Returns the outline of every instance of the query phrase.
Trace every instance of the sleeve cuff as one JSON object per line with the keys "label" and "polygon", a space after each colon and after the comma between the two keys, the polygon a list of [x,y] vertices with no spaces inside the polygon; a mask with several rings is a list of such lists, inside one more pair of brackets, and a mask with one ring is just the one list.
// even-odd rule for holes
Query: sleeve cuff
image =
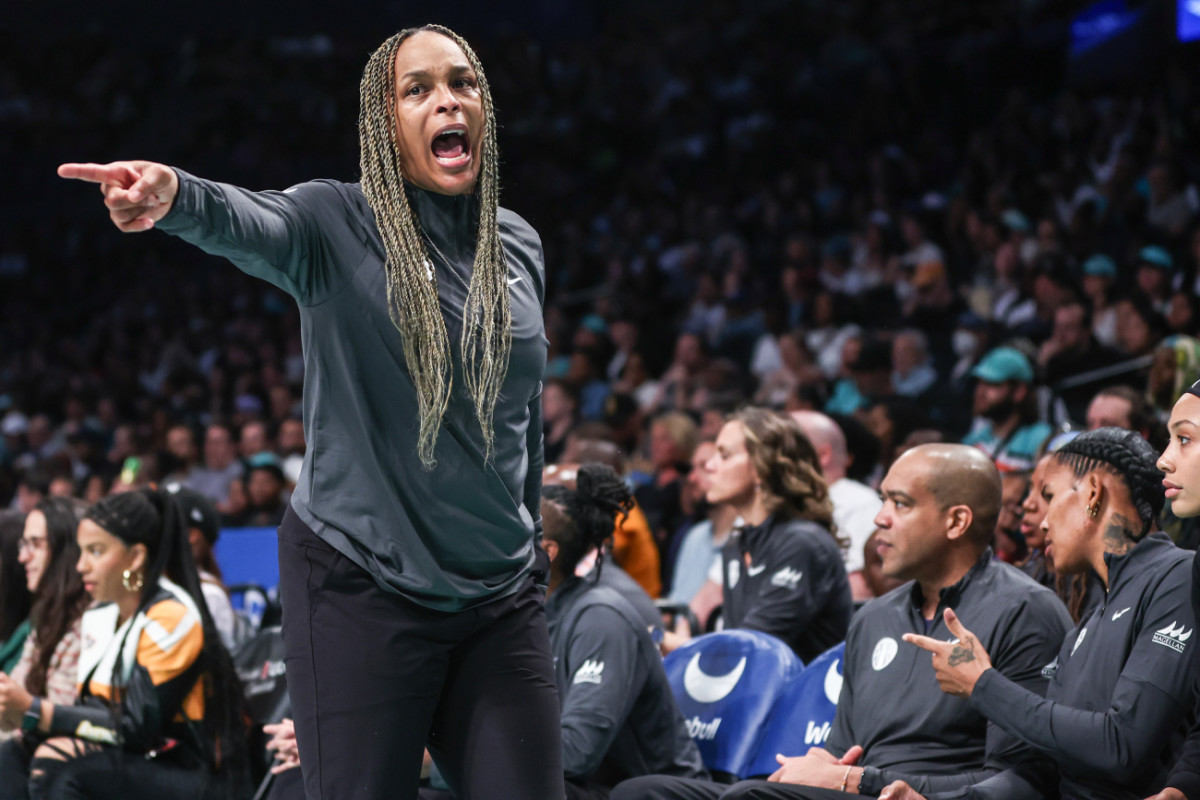
{"label": "sleeve cuff", "polygon": [[1170,775],[1166,788],[1174,788],[1181,792],[1190,800],[1200,800],[1200,773],[1189,770]]}
{"label": "sleeve cuff", "polygon": [[195,217],[195,212],[198,205],[198,188],[196,179],[190,174],[178,168],[170,167],[176,174],[179,182],[177,193],[171,207],[165,216],[155,224],[155,228],[170,233],[185,229],[189,226],[188,217]]}
{"label": "sleeve cuff", "polygon": [[863,795],[878,795],[884,787],[882,773],[879,768],[867,766],[863,768],[863,773],[859,785],[858,794]]}
{"label": "sleeve cuff", "polygon": [[997,708],[1004,691],[1005,684],[1009,683],[994,667],[984,671],[978,680],[968,700],[972,709],[990,719],[986,709]]}

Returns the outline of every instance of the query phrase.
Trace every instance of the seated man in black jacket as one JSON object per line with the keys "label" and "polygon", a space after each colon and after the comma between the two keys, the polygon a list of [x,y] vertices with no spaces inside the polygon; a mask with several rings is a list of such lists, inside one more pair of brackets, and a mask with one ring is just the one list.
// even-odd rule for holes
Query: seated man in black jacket
{"label": "seated man in black jacket", "polygon": [[866,606],[853,620],[846,644],[843,686],[833,727],[825,748],[813,748],[804,756],[780,757],[781,768],[767,782],[749,781],[730,787],[695,781],[654,777],[622,783],[613,793],[614,800],[731,800],[735,798],[846,798],[857,795],[876,796],[887,783],[903,779],[926,791],[948,790],[971,784],[1032,757],[1032,751],[961,701],[942,694],[928,666],[928,654],[900,642],[905,633],[917,633],[944,640],[951,638],[941,614],[952,605],[994,651],[997,670],[1020,685],[1041,693],[1047,684],[1041,669],[1051,661],[1071,621],[1058,598],[1014,568],[994,560],[989,545],[1000,507],[1000,478],[994,464],[982,452],[963,445],[934,444],[914,448],[896,460],[880,487],[884,505],[876,520],[884,574],[910,581]]}

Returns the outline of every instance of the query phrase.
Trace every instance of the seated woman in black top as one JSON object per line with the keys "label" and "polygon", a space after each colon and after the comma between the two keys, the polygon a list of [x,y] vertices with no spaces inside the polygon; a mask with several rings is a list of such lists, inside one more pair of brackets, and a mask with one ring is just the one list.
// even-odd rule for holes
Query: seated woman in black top
{"label": "seated woman in black top", "polygon": [[[579,467],[574,491],[562,486],[547,486],[543,494],[544,546],[551,559],[549,594],[546,606],[562,713],[562,746],[568,798],[606,798],[614,784],[631,777],[660,774],[697,778],[708,777],[698,751],[677,708],[655,643],[641,614],[617,592],[598,581],[605,568],[602,545],[612,536],[615,520],[632,506],[632,494],[615,472],[607,466],[592,464]],[[581,557],[599,547],[602,554],[592,573],[580,579],[575,573]]]}
{"label": "seated woman in black top", "polygon": [[108,497],[91,507],[78,528],[79,564],[85,587],[101,605],[84,614],[80,696],[75,705],[60,705],[34,698],[24,714],[24,730],[41,741],[28,759],[27,750],[6,749],[0,764],[0,798],[125,798],[199,797],[218,792],[236,795],[245,789],[246,750],[240,684],[206,607],[186,538],[186,525],[176,504],[167,492],[140,490]]}
{"label": "seated woman in black top", "polygon": [[[773,635],[786,642],[805,663],[845,639],[853,606],[842,554],[843,542],[837,537],[832,517],[832,505],[816,452],[795,419],[764,409],[750,407],[733,414],[719,432],[716,453],[705,466],[711,482],[706,497],[710,503],[729,503],[739,512],[741,523],[727,541],[722,554],[723,610],[724,627],[756,630]],[[665,637],[664,649],[668,651],[679,645],[683,638],[670,634]]]}

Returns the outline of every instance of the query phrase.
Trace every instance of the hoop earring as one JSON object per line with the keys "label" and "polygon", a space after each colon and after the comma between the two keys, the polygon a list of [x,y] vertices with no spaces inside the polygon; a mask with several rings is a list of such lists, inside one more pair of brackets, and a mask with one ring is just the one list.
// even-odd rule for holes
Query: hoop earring
{"label": "hoop earring", "polygon": [[1087,506],[1087,514],[1090,518],[1094,519],[1098,517],[1100,510],[1100,504],[1096,503],[1095,505]]}
{"label": "hoop earring", "polygon": [[[143,588],[144,582],[143,575],[139,572],[135,573],[127,569],[122,572],[122,584],[126,590],[133,592],[139,591]],[[131,579],[136,579],[136,585],[132,585],[134,581]]]}

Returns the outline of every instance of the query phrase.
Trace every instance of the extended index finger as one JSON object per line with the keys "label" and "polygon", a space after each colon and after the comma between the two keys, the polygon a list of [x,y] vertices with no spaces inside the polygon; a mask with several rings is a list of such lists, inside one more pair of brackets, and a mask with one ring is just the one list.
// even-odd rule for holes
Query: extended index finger
{"label": "extended index finger", "polygon": [[906,641],[932,653],[937,653],[949,645],[931,637],[916,634],[906,633],[902,638]]}
{"label": "extended index finger", "polygon": [[66,163],[58,166],[57,173],[62,178],[82,180],[95,183],[107,183],[125,187],[137,180],[138,175],[128,167],[120,164]]}

